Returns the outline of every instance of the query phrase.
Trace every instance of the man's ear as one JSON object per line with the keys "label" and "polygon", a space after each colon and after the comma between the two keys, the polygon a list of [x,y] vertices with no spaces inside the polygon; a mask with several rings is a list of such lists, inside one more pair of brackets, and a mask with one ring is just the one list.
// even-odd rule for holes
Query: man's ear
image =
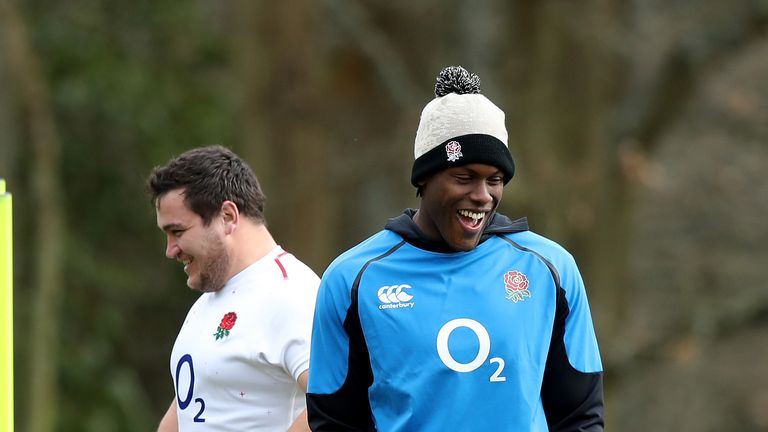
{"label": "man's ear", "polygon": [[423,196],[423,192],[426,184],[426,180],[422,180],[422,181],[417,182],[417,186],[416,195],[417,197],[421,197]]}
{"label": "man's ear", "polygon": [[240,217],[239,214],[239,210],[236,204],[231,201],[227,200],[222,203],[220,211],[220,215],[222,219],[224,226],[225,234],[232,234],[236,228],[239,222]]}

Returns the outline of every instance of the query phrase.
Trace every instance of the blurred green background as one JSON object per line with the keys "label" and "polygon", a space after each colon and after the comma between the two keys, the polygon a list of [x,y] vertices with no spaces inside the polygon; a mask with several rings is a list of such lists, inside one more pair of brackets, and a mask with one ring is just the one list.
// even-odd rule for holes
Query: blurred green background
{"label": "blurred green background", "polygon": [[16,431],[153,431],[173,395],[168,360],[175,334],[196,295],[186,288],[180,265],[164,258],[164,240],[142,186],[149,169],[192,147],[218,143],[231,147],[251,164],[266,190],[269,226],[278,241],[320,273],[336,255],[381,228],[385,220],[418,203],[409,182],[412,148],[420,111],[431,98],[435,74],[444,66],[460,64],[481,76],[483,91],[506,112],[511,146],[519,170],[506,188],[501,211],[512,217],[528,216],[532,229],[563,244],[575,255],[586,281],[606,371],[607,422],[609,431],[768,431],[768,294],[765,272],[768,251],[768,0],[426,0],[212,1],[0,0],[0,173],[14,197]]}

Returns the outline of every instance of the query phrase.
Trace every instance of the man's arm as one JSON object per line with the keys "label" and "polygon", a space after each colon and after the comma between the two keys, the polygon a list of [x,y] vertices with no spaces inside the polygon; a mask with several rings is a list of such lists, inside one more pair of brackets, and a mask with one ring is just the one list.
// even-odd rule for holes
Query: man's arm
{"label": "man's arm", "polygon": [[176,409],[176,399],[174,398],[169,408],[162,419],[158,427],[157,432],[178,432],[178,423]]}
{"label": "man's arm", "polygon": [[[290,427],[287,432],[309,432],[310,430],[307,418],[307,412],[305,408],[299,415]],[[300,388],[306,393],[307,389],[308,379],[308,372],[306,370],[299,375],[297,382]]]}
{"label": "man's arm", "polygon": [[573,260],[558,268],[560,278],[557,297],[557,307],[551,342],[542,385],[542,402],[550,430],[554,432],[602,432],[604,428],[603,372],[598,347],[583,281]]}
{"label": "man's arm", "polygon": [[314,378],[309,383],[307,395],[307,407],[309,423],[312,430],[318,432],[331,431],[335,432],[348,431],[371,431],[375,430],[367,393],[373,379],[368,351],[359,319],[357,304],[357,290],[353,285],[351,297],[342,280],[338,280],[327,270],[320,287],[315,311],[310,362],[310,374]]}

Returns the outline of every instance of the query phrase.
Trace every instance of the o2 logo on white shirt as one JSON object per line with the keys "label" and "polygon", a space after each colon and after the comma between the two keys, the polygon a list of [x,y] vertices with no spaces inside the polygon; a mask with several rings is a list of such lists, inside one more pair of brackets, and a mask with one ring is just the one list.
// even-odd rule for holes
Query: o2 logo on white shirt
{"label": "o2 logo on white shirt", "polygon": [[[177,409],[184,410],[188,408],[194,396],[194,390],[195,378],[193,362],[192,358],[190,354],[184,354],[179,360],[176,367],[175,382],[175,387],[177,398]],[[182,399],[182,392],[179,386],[179,378],[182,368],[187,364],[189,375],[189,385],[183,400]],[[199,410],[193,420],[196,423],[202,423],[206,421],[202,416],[205,409],[205,401],[201,398],[194,399],[195,404],[200,406]]]}
{"label": "o2 logo on white shirt", "polygon": [[[490,353],[490,337],[488,332],[482,324],[474,320],[465,318],[458,318],[450,321],[443,325],[438,333],[436,342],[438,354],[441,360],[448,368],[457,372],[465,373],[474,371],[484,364]],[[452,332],[461,327],[465,327],[472,331],[478,339],[479,343],[479,347],[478,352],[474,359],[468,363],[461,363],[455,360],[450,351],[448,344],[448,340]],[[499,357],[490,358],[490,363],[498,365],[496,372],[492,374],[488,381],[492,382],[505,382],[507,377],[501,376],[505,363],[503,359]]]}

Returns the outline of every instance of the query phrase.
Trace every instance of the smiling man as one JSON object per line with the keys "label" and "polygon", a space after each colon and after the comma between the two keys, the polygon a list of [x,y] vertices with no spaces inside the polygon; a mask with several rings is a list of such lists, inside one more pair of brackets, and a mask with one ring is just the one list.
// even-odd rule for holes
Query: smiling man
{"label": "smiling man", "polygon": [[147,188],[156,209],[157,225],[167,236],[166,257],[179,261],[183,266],[189,289],[203,293],[189,311],[171,352],[170,369],[176,395],[160,424],[158,431],[295,431],[308,430],[304,408],[313,310],[319,279],[313,271],[277,245],[267,228],[263,212],[265,198],[256,177],[246,163],[221,145],[189,150],[171,161],[166,166],[154,168],[147,181]]}
{"label": "smiling man", "polygon": [[503,112],[479,92],[479,78],[460,67],[448,67],[439,74],[435,88],[436,98],[424,107],[416,137],[411,181],[421,199],[420,206],[388,221],[385,229],[337,258],[323,274],[315,312],[307,403],[310,427],[316,431],[568,431],[595,432],[603,430],[602,367],[583,282],[572,256],[557,244],[528,230],[526,219],[512,220],[496,212],[505,187],[516,171],[508,146]]}

